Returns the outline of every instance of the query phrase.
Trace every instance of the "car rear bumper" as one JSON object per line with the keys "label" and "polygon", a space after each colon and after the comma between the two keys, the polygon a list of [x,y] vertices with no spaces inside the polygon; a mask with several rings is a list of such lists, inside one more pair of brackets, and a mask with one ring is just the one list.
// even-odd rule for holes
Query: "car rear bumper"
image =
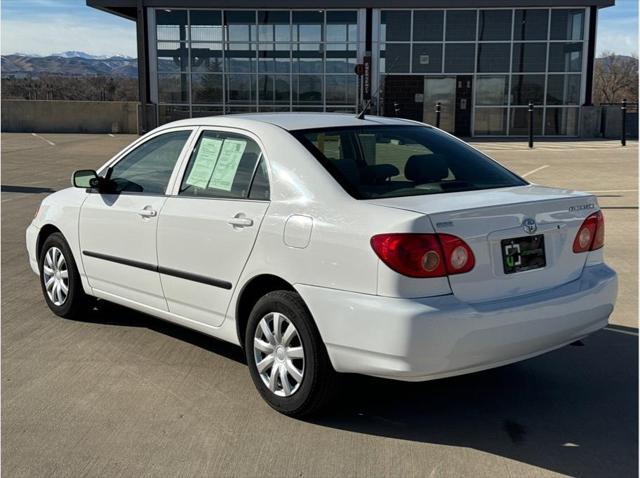
{"label": "car rear bumper", "polygon": [[29,260],[30,265],[32,269],[35,273],[39,275],[39,269],[36,250],[37,248],[37,240],[40,229],[32,223],[31,223],[26,230],[26,244]]}
{"label": "car rear bumper", "polygon": [[617,277],[615,271],[603,264],[586,267],[580,278],[565,285],[541,292],[496,301],[471,304],[462,302],[453,295],[419,299],[392,298],[300,285],[296,286],[312,312],[334,367],[339,372],[356,373],[412,381],[421,381],[473,372],[523,360],[566,345],[604,327],[613,309],[617,293]]}

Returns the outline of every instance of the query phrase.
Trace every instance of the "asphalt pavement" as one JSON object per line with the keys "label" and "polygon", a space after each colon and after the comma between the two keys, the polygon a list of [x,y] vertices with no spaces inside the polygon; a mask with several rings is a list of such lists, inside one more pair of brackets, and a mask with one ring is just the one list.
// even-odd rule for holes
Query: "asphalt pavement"
{"label": "asphalt pavement", "polygon": [[206,476],[377,477],[381,476],[454,477],[638,476],[638,144],[630,141],[626,149],[611,141],[567,142],[538,142],[532,151],[522,142],[478,142],[473,144],[533,182],[595,192],[606,216],[606,260],[620,273],[620,295],[609,327],[584,340],[582,345],[571,346],[524,362],[466,376],[423,383],[407,383],[345,375],[337,404],[320,417],[300,421],[276,414],[258,397],[238,348],[200,334],[117,306],[99,308],[77,321],[62,319],[52,314],[45,305],[36,276],[29,269],[23,235],[42,197],[67,186],[73,169],[98,167],[135,137],[123,135],[2,134],[2,341],[2,475],[8,477],[33,476]]}

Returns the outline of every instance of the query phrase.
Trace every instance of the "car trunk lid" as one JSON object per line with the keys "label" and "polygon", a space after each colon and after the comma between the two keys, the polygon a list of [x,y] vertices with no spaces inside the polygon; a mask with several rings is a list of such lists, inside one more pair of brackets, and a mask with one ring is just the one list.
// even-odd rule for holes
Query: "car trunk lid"
{"label": "car trunk lid", "polygon": [[[453,293],[462,300],[469,302],[481,302],[531,293],[544,289],[552,288],[579,278],[584,265],[587,253],[573,254],[572,245],[578,230],[586,217],[598,209],[596,198],[590,194],[532,185],[518,187],[431,195],[401,197],[370,200],[373,204],[418,212],[428,216],[435,231],[454,235],[464,240],[472,249],[476,262],[474,269],[464,274],[452,275],[448,278]],[[541,267],[520,272],[506,273],[503,249],[514,240],[531,236],[544,235],[545,264]],[[532,218],[535,222],[535,231],[525,230],[524,223]]]}

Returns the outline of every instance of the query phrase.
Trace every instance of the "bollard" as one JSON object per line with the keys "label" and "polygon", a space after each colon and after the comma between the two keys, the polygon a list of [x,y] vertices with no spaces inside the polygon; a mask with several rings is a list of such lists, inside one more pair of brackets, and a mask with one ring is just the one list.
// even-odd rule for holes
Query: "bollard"
{"label": "bollard", "polygon": [[435,107],[436,117],[436,128],[440,128],[441,112],[441,103],[439,102],[437,102]]}
{"label": "bollard", "polygon": [[621,142],[622,146],[626,146],[626,120],[627,100],[625,99],[622,100],[621,112],[622,116],[621,135]]}
{"label": "bollard", "polygon": [[398,103],[396,102],[394,102],[394,108],[395,116],[398,117],[400,112],[400,108]]}
{"label": "bollard", "polygon": [[533,148],[534,144],[533,135],[533,118],[534,106],[533,102],[529,102],[528,108],[529,116],[529,148]]}

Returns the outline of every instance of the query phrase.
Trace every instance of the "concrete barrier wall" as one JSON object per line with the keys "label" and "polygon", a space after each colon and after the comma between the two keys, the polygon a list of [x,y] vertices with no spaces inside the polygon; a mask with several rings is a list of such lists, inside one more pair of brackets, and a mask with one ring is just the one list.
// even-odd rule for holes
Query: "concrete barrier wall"
{"label": "concrete barrier wall", "polygon": [[136,134],[138,130],[138,104],[134,102],[102,102],[80,101],[53,101],[1,100],[1,111],[2,115],[1,128],[3,132],[80,133],[129,133]]}

